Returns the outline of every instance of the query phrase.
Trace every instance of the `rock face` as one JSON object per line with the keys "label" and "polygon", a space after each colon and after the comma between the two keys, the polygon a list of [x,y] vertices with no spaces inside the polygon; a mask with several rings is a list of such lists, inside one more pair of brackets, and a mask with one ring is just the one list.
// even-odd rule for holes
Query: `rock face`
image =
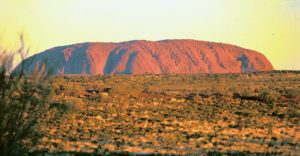
{"label": "rock face", "polygon": [[92,75],[117,74],[142,74],[149,73],[158,74],[173,73],[184,74],[207,73],[235,73],[273,70],[273,66],[263,54],[250,50],[227,44],[201,41],[191,40],[174,40],[150,41],[139,40],[119,43],[83,43],[53,48],[28,58],[21,63],[16,69],[17,71],[21,69],[21,64],[23,64],[24,69],[27,74],[31,74],[35,71],[50,70],[52,74],[56,75],[65,74],[88,74]]}

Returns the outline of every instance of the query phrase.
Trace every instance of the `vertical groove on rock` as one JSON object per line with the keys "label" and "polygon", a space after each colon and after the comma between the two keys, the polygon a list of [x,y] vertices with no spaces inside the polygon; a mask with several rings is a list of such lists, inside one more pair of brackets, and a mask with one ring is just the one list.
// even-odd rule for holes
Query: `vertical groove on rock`
{"label": "vertical groove on rock", "polygon": [[137,52],[134,52],[130,54],[126,64],[125,70],[119,74],[132,74],[133,73],[132,70],[133,63],[137,55]]}
{"label": "vertical groove on rock", "polygon": [[126,54],[127,50],[128,49],[123,49],[119,50],[119,48],[117,48],[111,52],[109,56],[106,64],[104,68],[104,74],[112,74],[112,73],[119,63],[124,55]]}
{"label": "vertical groove on rock", "polygon": [[208,72],[208,73],[212,73],[212,69],[211,64],[209,60],[205,55],[203,51],[200,51],[200,52],[202,59],[207,66]]}
{"label": "vertical groove on rock", "polygon": [[213,43],[208,43],[207,45],[210,50],[216,58],[217,62],[220,67],[225,68],[224,64],[222,62],[218,53],[214,48],[215,47],[211,44]]}

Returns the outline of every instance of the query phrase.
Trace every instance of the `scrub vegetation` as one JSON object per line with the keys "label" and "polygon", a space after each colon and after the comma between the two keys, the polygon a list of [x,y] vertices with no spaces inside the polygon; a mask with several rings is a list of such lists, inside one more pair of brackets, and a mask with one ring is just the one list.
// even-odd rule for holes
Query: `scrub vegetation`
{"label": "scrub vegetation", "polygon": [[290,71],[275,71],[271,72],[215,75],[128,75],[97,76],[81,76],[75,75],[50,77],[54,94],[51,99],[52,109],[39,120],[39,131],[43,136],[37,145],[32,147],[32,151],[39,153],[60,153],[111,154],[156,154],[191,155],[204,153],[251,154],[272,154],[295,155],[299,154],[300,146],[299,120],[300,114],[299,110],[300,104],[300,72]]}
{"label": "scrub vegetation", "polygon": [[49,84],[46,79],[41,77],[35,76],[26,77],[22,71],[22,70],[17,73],[13,73],[13,61],[16,56],[23,56],[27,53],[24,47],[22,36],[21,41],[22,45],[20,49],[12,52],[4,51],[5,50],[0,51],[0,155],[6,156],[7,155],[26,155],[29,149],[28,144],[31,146],[35,144],[37,139],[39,138],[39,134],[36,130],[37,124],[37,119],[41,117],[43,113],[47,111],[48,98],[49,98],[51,92],[51,88]]}

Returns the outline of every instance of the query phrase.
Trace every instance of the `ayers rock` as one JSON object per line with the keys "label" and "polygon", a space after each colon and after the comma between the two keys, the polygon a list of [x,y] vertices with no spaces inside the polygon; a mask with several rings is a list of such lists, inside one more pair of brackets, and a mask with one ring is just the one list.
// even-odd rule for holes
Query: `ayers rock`
{"label": "ayers rock", "polygon": [[[273,70],[273,66],[263,54],[255,51],[227,44],[192,40],[173,40],[151,41],[138,40],[118,43],[83,43],[58,47],[53,48],[28,58],[22,62],[26,74],[31,74],[37,70],[51,70],[53,75],[68,74],[88,74],[92,75],[115,74],[142,74],[149,73],[158,74],[173,73],[184,74],[207,73],[232,73],[249,72]],[[20,70],[21,64],[16,68],[16,71]]]}

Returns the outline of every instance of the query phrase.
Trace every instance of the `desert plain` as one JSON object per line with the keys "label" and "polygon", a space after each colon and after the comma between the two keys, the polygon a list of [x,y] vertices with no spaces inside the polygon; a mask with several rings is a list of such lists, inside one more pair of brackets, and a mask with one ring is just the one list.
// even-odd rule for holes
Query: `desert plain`
{"label": "desert plain", "polygon": [[272,71],[270,72],[260,72],[237,74],[232,74],[154,75],[150,74],[138,75],[85,76],[81,75],[50,76],[50,80],[53,93],[51,97],[49,110],[37,121],[39,136],[36,144],[24,141],[30,147],[29,153],[40,155],[54,154],[69,155],[177,155],[221,154],[242,155],[248,154],[277,155],[300,155],[300,71]]}

